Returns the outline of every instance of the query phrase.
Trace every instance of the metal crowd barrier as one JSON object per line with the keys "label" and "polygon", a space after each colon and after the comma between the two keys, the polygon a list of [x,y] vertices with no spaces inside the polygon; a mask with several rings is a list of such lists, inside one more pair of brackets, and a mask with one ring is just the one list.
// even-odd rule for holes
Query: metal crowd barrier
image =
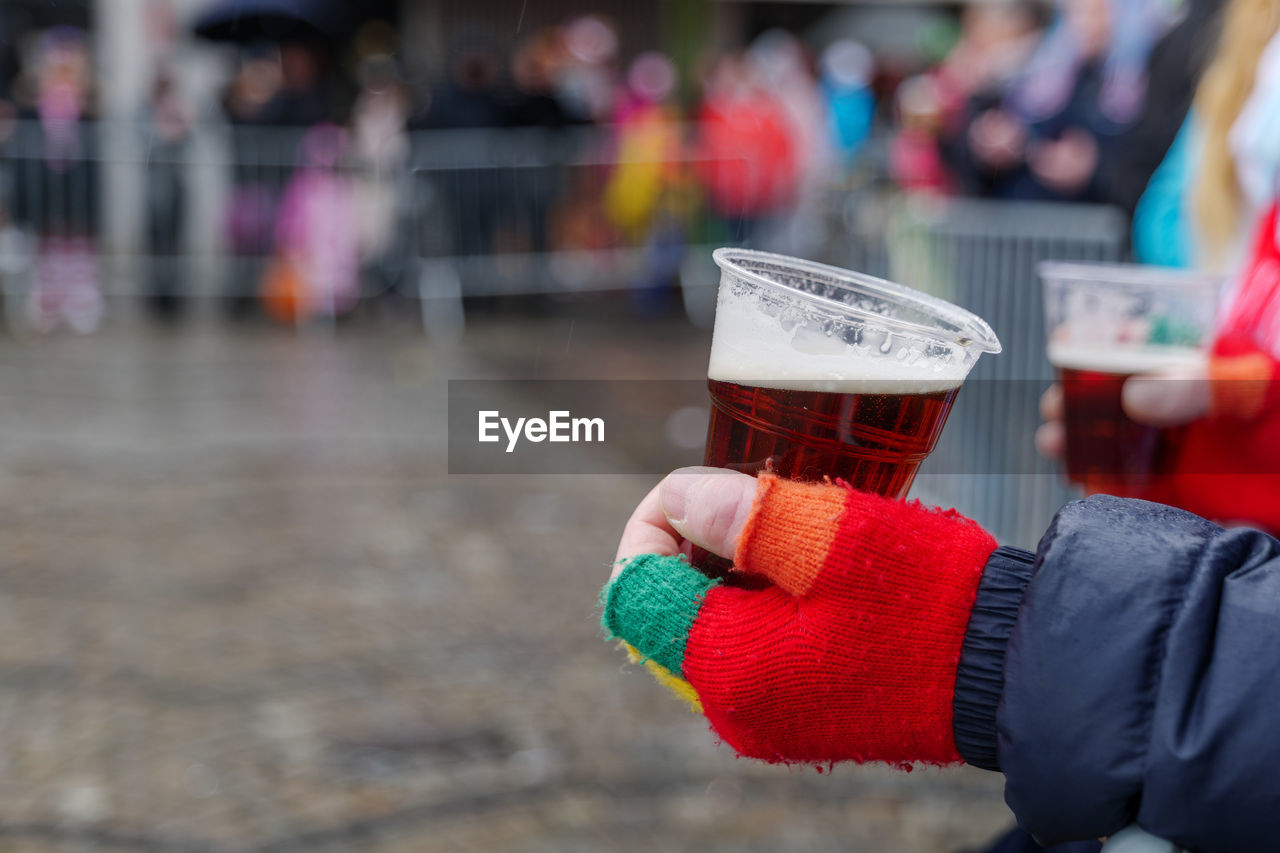
{"label": "metal crowd barrier", "polygon": [[[615,210],[636,202],[618,196],[618,170],[623,160],[614,128],[576,127],[562,129],[423,131],[387,141],[401,153],[373,164],[349,151],[328,171],[348,179],[361,193],[353,226],[368,227],[367,204],[376,204],[383,245],[375,258],[362,258],[360,299],[395,293],[421,302],[423,321],[437,331],[461,323],[463,298],[522,293],[560,293],[590,290],[632,290],[639,309],[673,283],[691,319],[709,324],[718,276],[709,259],[713,247],[741,242],[747,223],[710,216],[698,195],[695,160],[680,149],[658,153],[649,165],[662,173],[650,213],[631,211],[633,222],[619,221]],[[154,290],[253,301],[276,253],[277,229],[290,184],[314,155],[306,128],[200,125],[184,141],[165,142],[145,123],[81,123],[60,130],[29,121],[0,125],[0,286],[12,301],[29,294],[46,237],[67,234],[84,240],[107,295],[144,297]],[[676,127],[676,134],[687,139],[688,127]]]}
{"label": "metal crowd barrier", "polygon": [[[657,311],[668,299],[678,298],[689,318],[701,325],[710,325],[719,273],[710,259],[713,248],[741,243],[756,224],[710,214],[698,186],[697,169],[706,163],[682,149],[630,158],[620,153],[613,128],[568,130],[454,131],[425,134],[415,140],[413,187],[419,227],[417,297],[421,300],[424,326],[437,331],[462,323],[464,297],[568,294],[586,291],[629,291],[638,311]],[[689,128],[679,127],[676,133],[687,140]]]}
{"label": "metal crowd barrier", "polygon": [[1042,291],[1035,267],[1045,259],[1116,261],[1124,259],[1127,243],[1127,220],[1119,210],[1099,206],[949,199],[867,197],[851,199],[843,217],[849,231],[842,261],[956,302],[988,320],[1003,344],[1003,354],[983,357],[963,387],[937,449],[921,470],[913,492],[926,501],[957,508],[979,521],[1007,544],[1033,548],[1057,509],[1077,495],[1066,486],[1057,467],[1038,456],[1032,440],[1040,421],[1037,400],[1054,376],[1047,361]]}
{"label": "metal crowd barrier", "polygon": [[[11,326],[26,312],[37,289],[59,278],[63,269],[72,269],[104,297],[164,296],[174,301],[213,297],[250,302],[258,298],[262,277],[275,252],[277,214],[302,158],[305,129],[198,125],[182,139],[164,140],[145,122],[79,122],[65,126],[24,121],[0,125],[0,288],[5,293],[6,317]],[[346,178],[368,177],[370,169],[342,161],[332,171]]]}

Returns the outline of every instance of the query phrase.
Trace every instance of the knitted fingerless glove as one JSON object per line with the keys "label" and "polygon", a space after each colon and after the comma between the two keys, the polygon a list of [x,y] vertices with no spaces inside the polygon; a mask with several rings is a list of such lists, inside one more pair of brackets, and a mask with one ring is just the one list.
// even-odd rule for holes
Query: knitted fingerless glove
{"label": "knitted fingerless glove", "polygon": [[762,474],[751,514],[737,544],[734,571],[754,575],[768,584],[731,586],[704,576],[681,557],[636,556],[602,593],[603,624],[610,637],[624,639],[655,673],[706,715],[714,731],[740,754],[773,762],[869,762],[945,764],[961,762],[952,733],[952,700],[961,648],[982,571],[997,542],[975,523],[957,514],[858,492],[844,486],[801,484]]}

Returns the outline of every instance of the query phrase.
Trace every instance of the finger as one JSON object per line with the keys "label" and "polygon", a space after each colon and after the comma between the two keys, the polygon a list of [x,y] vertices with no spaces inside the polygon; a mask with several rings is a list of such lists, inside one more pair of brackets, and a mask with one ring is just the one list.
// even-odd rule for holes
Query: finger
{"label": "finger", "polygon": [[659,496],[659,486],[655,486],[640,503],[626,524],[619,544],[611,577],[616,577],[621,571],[626,560],[641,554],[675,555],[680,552],[681,544],[679,535],[671,526],[663,512]]}
{"label": "finger", "polygon": [[1048,387],[1042,395],[1039,402],[1039,411],[1043,421],[1061,421],[1064,415],[1063,392],[1061,384],[1054,383]]}
{"label": "finger", "polygon": [[677,678],[681,678],[687,639],[708,592],[721,583],[704,575],[680,557],[643,554],[630,560],[618,576],[607,584],[601,595],[603,608],[602,625],[610,638],[623,640],[638,651],[644,659],[654,661]]}
{"label": "finger", "polygon": [[1224,416],[1239,420],[1249,420],[1257,417],[1267,407],[1276,371],[1275,362],[1268,356],[1260,352],[1248,352],[1238,356],[1217,356],[1210,360],[1207,373],[1210,382],[1209,395],[1209,413],[1214,416]]}
{"label": "finger", "polygon": [[758,485],[757,480],[747,475],[722,469],[702,467],[682,468],[667,476],[659,486],[661,506],[671,527],[683,537],[712,553],[727,558],[732,558],[739,535],[750,513]]}
{"label": "finger", "polygon": [[1207,414],[1210,402],[1208,384],[1202,372],[1191,370],[1179,370],[1133,377],[1125,382],[1122,393],[1122,404],[1125,414],[1138,423],[1158,427],[1182,426]]}
{"label": "finger", "polygon": [[1036,431],[1034,439],[1036,448],[1042,457],[1054,461],[1062,459],[1065,454],[1066,439],[1064,424],[1060,421],[1048,421],[1040,426]]}

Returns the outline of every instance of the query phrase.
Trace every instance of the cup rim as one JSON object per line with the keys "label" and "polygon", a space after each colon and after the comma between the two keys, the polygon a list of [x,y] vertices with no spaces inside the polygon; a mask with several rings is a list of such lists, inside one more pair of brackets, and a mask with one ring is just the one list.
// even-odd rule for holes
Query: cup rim
{"label": "cup rim", "polygon": [[1182,268],[1140,264],[1112,262],[1088,262],[1053,260],[1047,260],[1037,263],[1037,273],[1043,282],[1056,281],[1105,285],[1119,285],[1148,286],[1162,288],[1195,287],[1219,287],[1225,282],[1226,276]]}
{"label": "cup rim", "polygon": [[[843,268],[791,256],[757,250],[723,247],[713,251],[713,260],[722,269],[762,287],[787,293],[804,301],[852,316],[870,320],[899,330],[929,337],[981,353],[999,354],[1002,350],[1002,345],[988,323],[977,315],[952,303],[898,283]],[[795,289],[743,266],[742,261],[766,261],[795,268],[799,272],[812,272],[835,278],[848,288],[876,291],[917,308],[923,308],[941,315],[957,327],[956,331],[906,320],[902,320],[863,310],[829,298]]]}

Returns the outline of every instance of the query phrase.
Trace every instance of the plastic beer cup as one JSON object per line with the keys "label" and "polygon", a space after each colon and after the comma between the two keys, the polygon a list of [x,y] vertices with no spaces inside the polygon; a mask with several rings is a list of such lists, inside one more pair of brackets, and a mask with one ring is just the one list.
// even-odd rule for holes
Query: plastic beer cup
{"label": "plastic beer cup", "polygon": [[905,497],[919,468],[934,447],[962,383],[983,353],[999,353],[1001,346],[984,320],[950,303],[891,282],[810,261],[749,250],[719,249],[713,255],[722,272],[708,375],[712,409],[704,464],[757,472],[767,467],[784,477],[810,481],[840,479],[859,489],[893,497]]}
{"label": "plastic beer cup", "polygon": [[1122,387],[1130,376],[1174,369],[1195,372],[1203,368],[1221,288],[1220,278],[1197,273],[1134,265],[1045,262],[1039,268],[1044,287],[1049,361],[1056,368],[1063,391],[1067,478],[1089,492],[1135,497],[1155,497],[1160,478],[1172,471],[1185,432],[1183,428],[1160,428],[1136,423],[1122,411]]}

